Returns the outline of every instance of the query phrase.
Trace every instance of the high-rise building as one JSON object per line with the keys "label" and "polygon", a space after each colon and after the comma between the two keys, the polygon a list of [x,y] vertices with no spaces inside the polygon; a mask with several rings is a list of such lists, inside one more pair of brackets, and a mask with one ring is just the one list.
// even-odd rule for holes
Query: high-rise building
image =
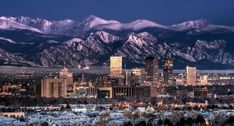
{"label": "high-rise building", "polygon": [[131,78],[132,74],[132,71],[130,70],[125,70],[125,85],[131,85],[131,81],[132,77]]}
{"label": "high-rise building", "polygon": [[152,56],[148,57],[145,59],[145,79],[146,83],[149,83],[153,85],[157,85],[158,81],[158,59],[155,57],[150,57]]}
{"label": "high-rise building", "polygon": [[142,85],[143,83],[143,78],[144,80],[143,75],[143,70],[139,68],[135,68],[131,70],[131,74],[132,84],[135,85]]}
{"label": "high-rise building", "polygon": [[51,78],[43,78],[41,81],[41,97],[52,97],[52,87],[51,80],[52,82]]}
{"label": "high-rise building", "polygon": [[67,82],[65,78],[61,78],[55,77],[54,78],[50,77],[46,77],[41,80],[41,97],[54,98],[63,97],[67,97]]}
{"label": "high-rise building", "polygon": [[110,59],[110,76],[113,77],[122,78],[122,56],[111,56]]}
{"label": "high-rise building", "polygon": [[139,68],[133,68],[135,69],[125,70],[125,77],[124,75],[125,79],[125,83],[124,85],[132,86],[139,85],[143,84],[144,79],[143,74],[144,76],[143,69]]}
{"label": "high-rise building", "polygon": [[186,84],[189,85],[196,85],[196,80],[197,82],[196,77],[197,77],[196,72],[196,67],[191,67],[187,66],[185,71],[186,77]]}
{"label": "high-rise building", "polygon": [[171,57],[165,57],[163,61],[163,80],[164,84],[168,85],[172,85],[174,83],[173,72],[173,61]]}
{"label": "high-rise building", "polygon": [[73,81],[73,73],[69,72],[68,68],[64,68],[60,70],[59,73],[59,77],[61,78],[65,78],[67,82],[67,89],[70,93],[70,91],[74,91],[75,87],[75,85]]}

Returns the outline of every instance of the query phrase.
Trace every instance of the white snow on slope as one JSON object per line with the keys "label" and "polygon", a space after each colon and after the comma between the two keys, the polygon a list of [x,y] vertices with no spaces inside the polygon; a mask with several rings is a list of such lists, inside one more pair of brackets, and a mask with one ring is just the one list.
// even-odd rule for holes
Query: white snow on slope
{"label": "white snow on slope", "polygon": [[41,34],[41,31],[35,28],[22,24],[19,23],[14,21],[12,17],[11,18],[1,17],[0,18],[0,29],[8,30],[19,29],[28,30],[36,32],[40,32]]}
{"label": "white snow on slope", "polygon": [[17,43],[16,42],[10,39],[2,37],[0,37],[0,40],[3,40],[13,44]]}

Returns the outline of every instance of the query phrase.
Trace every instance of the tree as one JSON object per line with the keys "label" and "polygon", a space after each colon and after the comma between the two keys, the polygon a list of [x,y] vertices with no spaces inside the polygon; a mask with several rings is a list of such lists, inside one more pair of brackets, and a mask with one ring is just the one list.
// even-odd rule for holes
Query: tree
{"label": "tree", "polygon": [[184,126],[186,122],[184,117],[180,118],[180,119],[176,124],[176,126]]}
{"label": "tree", "polygon": [[197,117],[195,121],[197,124],[205,125],[205,120],[202,115],[197,115]]}
{"label": "tree", "polygon": [[162,125],[163,123],[163,122],[160,118],[157,122],[158,125]]}
{"label": "tree", "polygon": [[70,111],[71,109],[70,105],[68,104],[67,103],[65,109]]}
{"label": "tree", "polygon": [[186,122],[188,125],[192,125],[194,123],[194,119],[190,117],[188,117],[186,121]]}
{"label": "tree", "polygon": [[43,126],[48,126],[50,125],[46,122],[44,122],[40,125]]}
{"label": "tree", "polygon": [[145,121],[144,120],[140,121],[137,125],[136,123],[135,126],[147,126]]}
{"label": "tree", "polygon": [[170,120],[169,119],[165,119],[164,124],[166,126],[174,126]]}
{"label": "tree", "polygon": [[133,126],[131,122],[125,122],[123,126]]}
{"label": "tree", "polygon": [[226,121],[225,121],[223,125],[226,126],[234,126],[234,116],[229,117]]}

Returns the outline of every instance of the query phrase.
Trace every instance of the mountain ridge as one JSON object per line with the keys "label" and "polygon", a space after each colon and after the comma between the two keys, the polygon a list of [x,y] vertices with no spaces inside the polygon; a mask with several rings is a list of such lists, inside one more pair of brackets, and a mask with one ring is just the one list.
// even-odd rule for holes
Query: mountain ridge
{"label": "mountain ridge", "polygon": [[[128,30],[137,31],[146,28],[156,28],[175,31],[182,31],[194,29],[203,29],[210,30],[218,28],[222,28],[228,30],[234,31],[234,27],[221,25],[214,25],[210,23],[205,19],[192,20],[183,22],[178,24],[166,25],[162,25],[149,20],[144,19],[140,19],[130,22],[126,23],[122,23],[118,21],[114,20],[106,20],[96,16],[92,15],[89,16],[79,21],[68,19],[54,21],[50,21],[45,19],[36,18],[24,17],[23,16],[19,17],[0,17],[0,24],[0,29],[3,29],[3,24],[1,24],[1,22],[5,21],[6,22],[13,27],[17,28],[16,24],[21,25],[22,29],[32,30],[38,32],[45,33],[43,34],[65,35],[75,36],[80,37],[84,37],[87,31],[89,33],[90,31],[95,30],[104,30],[102,31],[110,30],[119,31],[124,30]],[[19,25],[18,27],[20,30]]]}
{"label": "mountain ridge", "polygon": [[[183,68],[188,65],[195,66],[201,69],[223,69],[234,68],[234,43],[234,31],[232,26],[224,26],[212,24],[205,20],[194,20],[168,26],[161,25],[147,20],[142,19],[127,23],[123,23],[113,20],[105,20],[95,16],[90,16],[80,21],[76,21],[68,19],[57,21],[50,21],[38,18],[32,19],[28,17],[21,17],[17,18],[13,17],[0,17],[0,21],[9,21],[17,24],[24,23],[21,25],[26,27],[18,27],[7,29],[1,29],[1,22],[0,25],[0,65],[38,66],[51,67],[61,67],[65,66],[70,67],[87,66],[100,66],[109,64],[109,57],[112,55],[120,55],[124,57],[127,67],[140,67],[144,66],[144,58],[150,55],[154,55],[158,57],[160,62],[168,53],[174,58],[175,68]],[[31,29],[30,28],[36,28],[40,29],[40,32]]]}

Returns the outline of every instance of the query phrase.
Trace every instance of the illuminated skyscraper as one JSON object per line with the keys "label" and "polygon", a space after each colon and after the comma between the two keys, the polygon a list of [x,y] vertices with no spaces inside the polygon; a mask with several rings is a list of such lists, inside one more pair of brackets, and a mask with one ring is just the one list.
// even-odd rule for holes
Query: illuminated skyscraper
{"label": "illuminated skyscraper", "polygon": [[43,78],[41,81],[41,97],[54,98],[63,97],[67,97],[67,83],[65,78],[60,78],[56,77],[52,78],[51,77],[47,78]]}
{"label": "illuminated skyscraper", "polygon": [[157,85],[158,81],[158,59],[155,57],[147,57],[145,60],[145,79],[146,83],[151,83],[153,85]]}
{"label": "illuminated skyscraper", "polygon": [[73,73],[69,72],[70,71],[66,68],[64,68],[60,70],[59,73],[59,77],[61,78],[65,78],[67,82],[67,90],[70,91],[74,91],[75,87],[75,85],[73,81]]}
{"label": "illuminated skyscraper", "polygon": [[111,56],[110,59],[110,76],[113,77],[121,78],[122,76],[122,56]]}
{"label": "illuminated skyscraper", "polygon": [[165,57],[163,63],[164,63],[163,66],[163,78],[164,82],[166,85],[170,85],[174,83],[173,76],[173,61],[171,57]]}
{"label": "illuminated skyscraper", "polygon": [[186,84],[191,85],[196,85],[196,76],[197,78],[196,73],[196,67],[191,67],[187,66],[185,71],[186,77]]}

